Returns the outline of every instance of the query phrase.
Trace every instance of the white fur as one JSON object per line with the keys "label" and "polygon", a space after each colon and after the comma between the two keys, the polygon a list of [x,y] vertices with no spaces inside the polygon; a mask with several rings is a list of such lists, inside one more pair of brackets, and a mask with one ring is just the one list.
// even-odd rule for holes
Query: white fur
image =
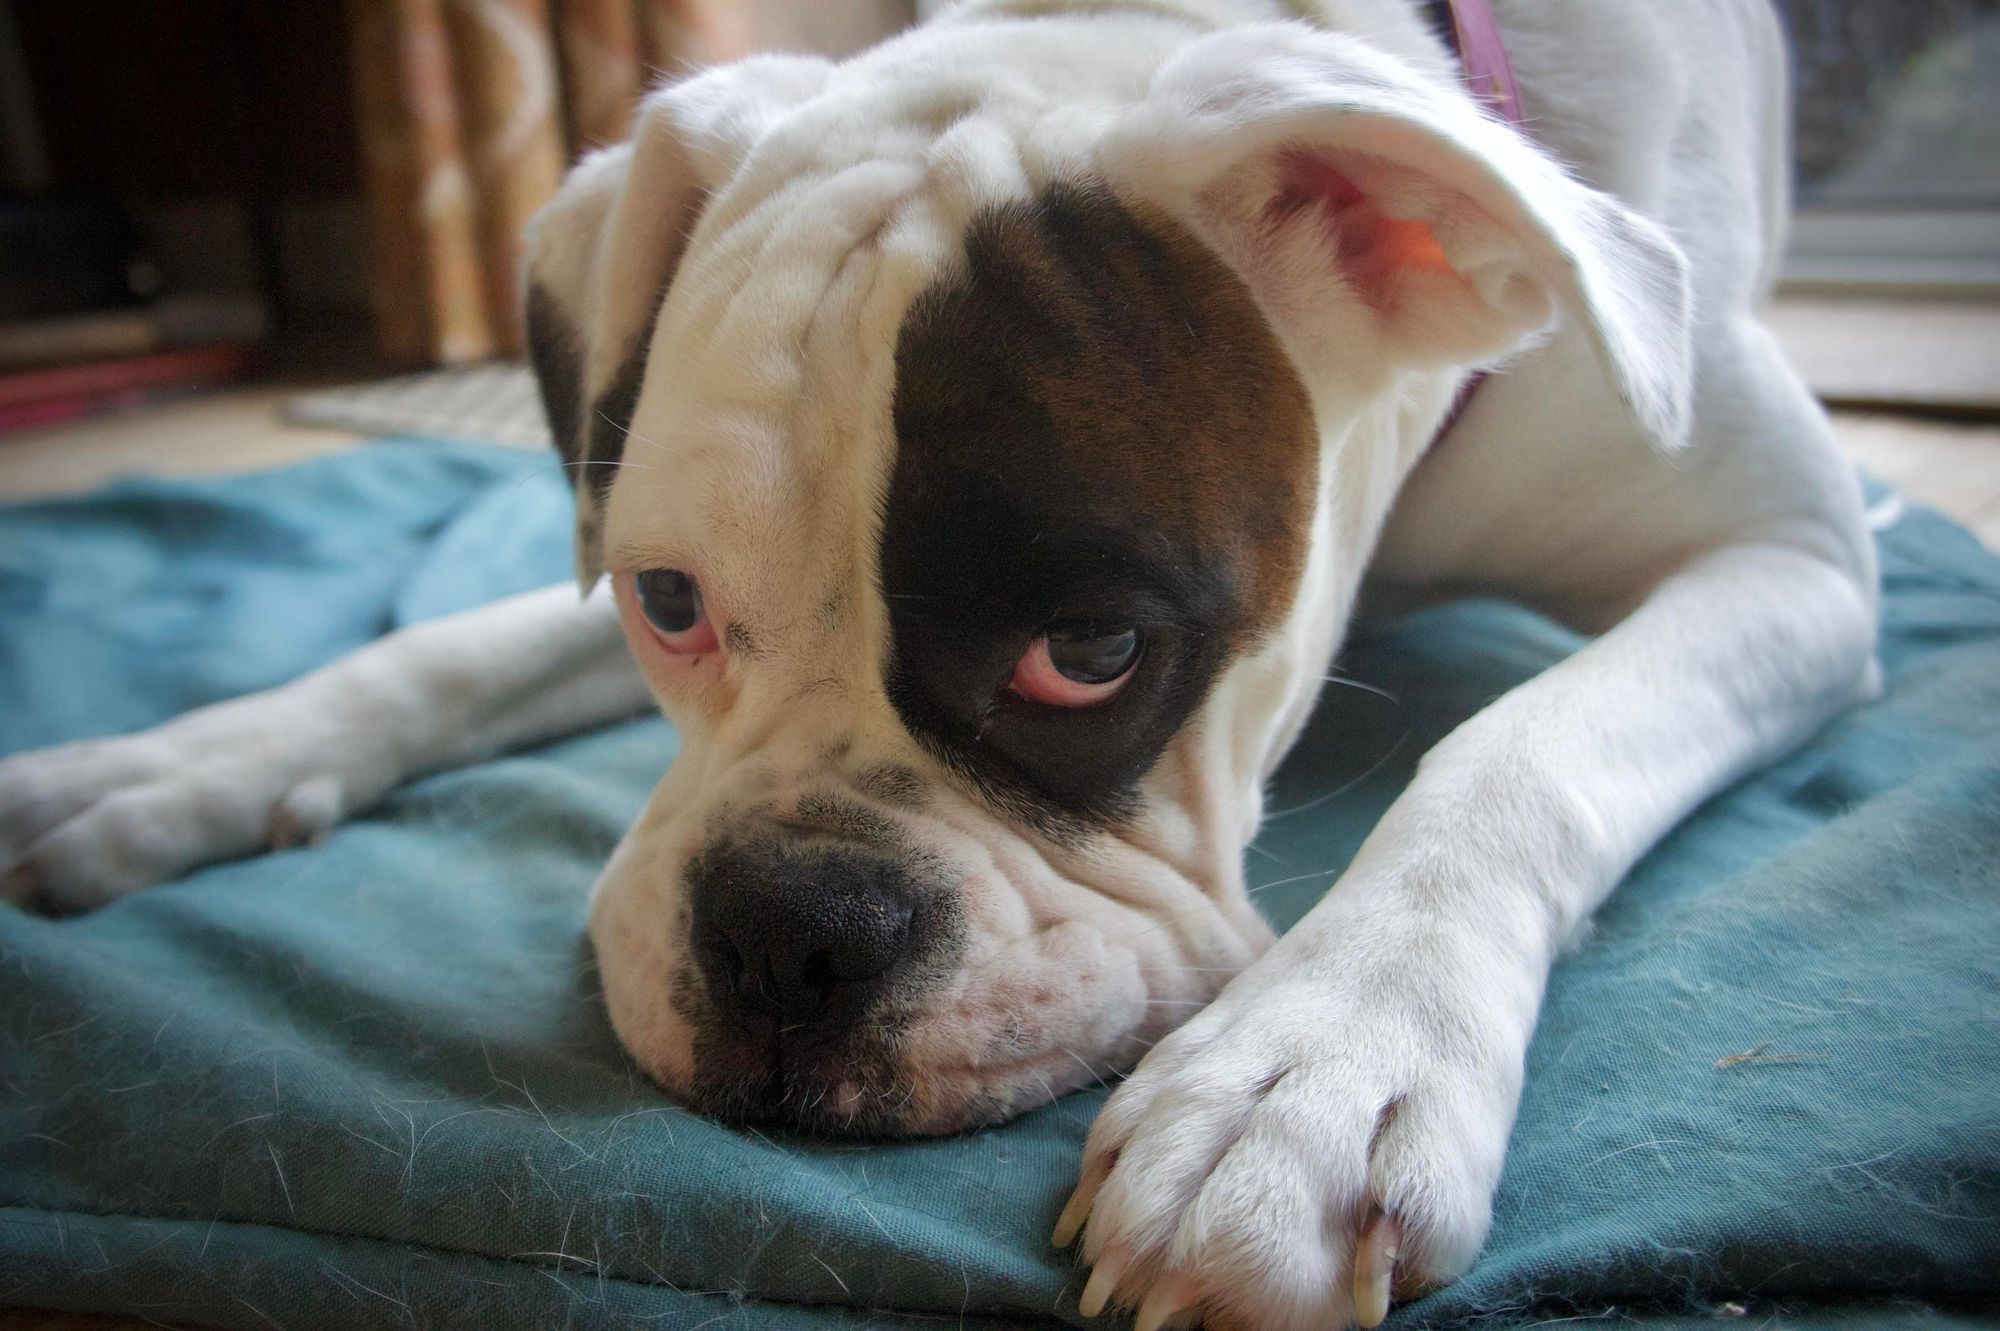
{"label": "white fur", "polygon": [[0,761],[0,864],[11,868],[5,887],[10,900],[35,896],[58,910],[85,910],[216,860],[316,839],[349,814],[368,808],[396,784],[423,773],[470,763],[548,736],[581,730],[638,711],[645,696],[621,648],[610,597],[549,588],[402,630],[281,688],[203,708],[139,736],[86,741]]}
{"label": "white fur", "polygon": [[[1072,1222],[1086,1216],[1091,1297],[1254,1328],[1343,1325],[1375,1300],[1355,1250],[1379,1211],[1399,1222],[1404,1280],[1453,1279],[1479,1251],[1549,963],[1635,859],[1701,800],[1875,689],[1876,574],[1856,488],[1823,418],[1757,321],[1783,231],[1782,51],[1763,0],[1499,0],[1539,148],[1474,109],[1408,0],[1326,0],[1294,7],[1263,0],[985,0],[845,64],[769,59],[713,72],[649,101],[632,146],[587,161],[538,227],[533,269],[577,315],[590,384],[605,384],[678,254],[637,411],[605,513],[579,512],[585,578],[665,564],[698,572],[713,611],[752,629],[758,657],[688,663],[636,647],[653,694],[683,729],[684,750],[604,874],[591,913],[612,1016],[625,1045],[669,1087],[688,1083],[694,1048],[661,991],[676,960],[681,865],[711,818],[751,792],[780,803],[865,763],[895,760],[933,771],[945,795],[903,828],[962,874],[969,951],[912,1044],[916,1127],[950,1127],[974,1096],[1024,1106],[1147,1055],[1092,1130]],[[1321,425],[1320,487],[1304,581],[1279,633],[1232,665],[1148,778],[1133,826],[1068,847],[1010,825],[945,777],[904,731],[880,688],[888,617],[874,584],[875,497],[892,461],[890,352],[909,300],[951,264],[972,211],[1083,172],[1181,218],[1243,275],[1305,380]],[[609,612],[530,599],[402,634],[277,693],[197,713],[152,735],[25,755],[0,765],[0,858],[59,901],[88,904],[253,844],[284,797],[313,819],[364,804],[405,774],[618,713],[637,689],[611,682]],[[1385,606],[1483,588],[1519,598],[1603,636],[1475,716],[1434,750],[1323,903],[1273,947],[1244,896],[1240,856],[1262,813],[1262,783],[1300,729],[1367,571]],[[1413,276],[1382,309],[1362,304],[1312,227],[1269,224],[1274,154],[1304,148],[1355,177],[1389,216],[1429,223],[1464,283]],[[1431,440],[1470,369],[1504,362],[1447,439]],[[838,732],[852,751],[829,767],[824,741]]]}

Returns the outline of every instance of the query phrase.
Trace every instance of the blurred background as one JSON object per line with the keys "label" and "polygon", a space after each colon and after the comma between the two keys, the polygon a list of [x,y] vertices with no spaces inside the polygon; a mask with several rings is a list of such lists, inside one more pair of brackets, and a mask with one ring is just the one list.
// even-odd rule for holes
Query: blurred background
{"label": "blurred background", "polygon": [[[515,301],[521,228],[581,150],[621,138],[636,96],[657,77],[764,48],[849,54],[915,19],[919,0],[23,0],[0,0],[0,498],[77,490],[129,469],[182,471],[258,465],[401,432],[534,444],[543,437],[531,390],[512,360],[521,346]],[[1992,544],[2000,539],[2000,0],[1779,0],[1796,52],[1799,217],[1785,291],[1771,317],[1863,461],[1892,481],[1946,502]]]}

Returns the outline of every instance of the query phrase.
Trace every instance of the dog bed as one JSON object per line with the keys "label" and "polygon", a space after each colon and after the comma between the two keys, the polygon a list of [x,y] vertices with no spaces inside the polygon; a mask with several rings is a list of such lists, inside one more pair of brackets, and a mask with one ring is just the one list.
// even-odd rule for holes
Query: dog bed
{"label": "dog bed", "polygon": [[[581,926],[589,883],[676,748],[669,726],[646,718],[410,785],[317,847],[217,866],[78,920],[47,921],[0,908],[0,1300],[238,1329],[984,1326],[1077,1325],[1078,1271],[1046,1242],[1103,1091],[1078,1093],[998,1129],[901,1145],[817,1140],[728,1127],[679,1110],[633,1070],[607,1028]],[[1609,1321],[1886,1328],[1976,1324],[2000,1284],[2000,561],[1938,515],[1915,510],[1885,530],[1887,697],[1834,723],[1809,749],[1710,802],[1641,864],[1552,980],[1487,1252],[1466,1280],[1394,1315],[1394,1327]],[[272,473],[212,480],[123,482],[91,497],[0,510],[0,751],[137,728],[206,702],[279,682],[397,626],[565,575],[569,507],[552,460],[503,449],[404,442]],[[1545,621],[1477,603],[1426,614],[1373,634],[1343,659],[1343,675],[1386,692],[1334,687],[1273,794],[1274,817],[1250,859],[1262,906],[1282,925],[1309,908],[1436,736],[1576,644]]]}

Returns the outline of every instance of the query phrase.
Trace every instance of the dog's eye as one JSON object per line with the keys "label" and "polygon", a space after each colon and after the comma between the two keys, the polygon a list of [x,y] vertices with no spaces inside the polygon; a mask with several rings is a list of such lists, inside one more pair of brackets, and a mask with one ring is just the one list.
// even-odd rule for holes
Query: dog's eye
{"label": "dog's eye", "polygon": [[1144,646],[1140,632],[1131,626],[1071,625],[1057,627],[1033,642],[1016,665],[1009,688],[1023,698],[1053,706],[1082,709],[1107,702],[1121,690],[1132,675]]}
{"label": "dog's eye", "polygon": [[657,569],[639,572],[635,580],[637,599],[642,612],[661,642],[669,651],[684,654],[698,654],[714,651],[718,644],[717,636],[706,614],[698,585],[691,576],[678,570]]}

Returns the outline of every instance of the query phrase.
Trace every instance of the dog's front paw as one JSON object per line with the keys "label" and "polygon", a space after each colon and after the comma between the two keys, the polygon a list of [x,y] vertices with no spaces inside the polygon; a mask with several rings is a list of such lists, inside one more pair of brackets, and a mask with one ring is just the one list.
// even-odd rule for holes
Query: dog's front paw
{"label": "dog's front paw", "polygon": [[1332,972],[1323,957],[1300,963],[1282,945],[1200,1015],[1160,1044],[1108,1103],[1089,1137],[1080,1186],[1057,1225],[1056,1242],[1065,1247],[1088,1219],[1083,1256],[1094,1267],[1081,1299],[1087,1316],[1111,1302],[1138,1309],[1138,1331],[1200,1323],[1213,1328],[1332,1328],[1379,1323],[1391,1304],[1459,1277],[1481,1247],[1518,1097],[1525,1036],[1513,1021],[1487,1019],[1466,981],[1489,966],[1440,975],[1449,957],[1417,954],[1375,968],[1357,964]]}
{"label": "dog's front paw", "polygon": [[150,732],[59,746],[0,759],[0,898],[52,915],[82,912],[210,862],[317,839],[352,803],[339,772],[344,756],[340,739],[279,692],[204,708]]}

